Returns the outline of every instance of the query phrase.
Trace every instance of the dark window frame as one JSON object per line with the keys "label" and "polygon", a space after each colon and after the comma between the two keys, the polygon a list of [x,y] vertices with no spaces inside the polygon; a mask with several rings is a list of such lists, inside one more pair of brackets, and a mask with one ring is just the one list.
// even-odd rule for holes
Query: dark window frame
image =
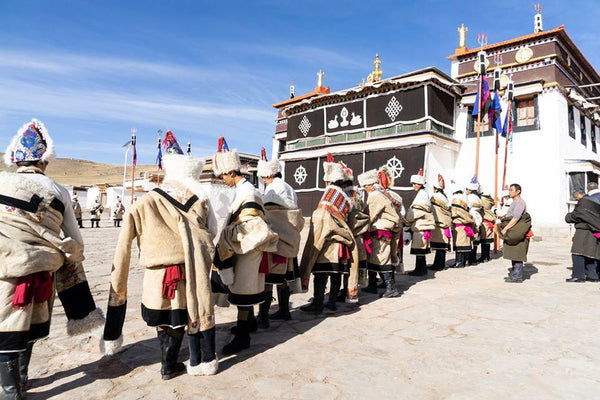
{"label": "dark window frame", "polygon": [[585,147],[587,147],[587,138],[586,119],[587,119],[583,113],[581,113],[580,116],[580,128],[581,140],[580,138],[581,144]]}
{"label": "dark window frame", "polygon": [[[473,106],[469,106],[467,110],[468,112],[467,131],[466,138],[477,138],[476,126],[477,128],[477,116],[472,115],[473,110]],[[486,137],[493,136],[493,128],[491,124],[487,124],[489,125],[487,130],[481,132],[481,137]],[[483,120],[481,123],[483,124]]]}
{"label": "dark window frame", "polygon": [[569,104],[568,107],[568,132],[570,137],[574,139],[576,139],[575,125],[574,121],[574,117],[575,109],[573,105]]}

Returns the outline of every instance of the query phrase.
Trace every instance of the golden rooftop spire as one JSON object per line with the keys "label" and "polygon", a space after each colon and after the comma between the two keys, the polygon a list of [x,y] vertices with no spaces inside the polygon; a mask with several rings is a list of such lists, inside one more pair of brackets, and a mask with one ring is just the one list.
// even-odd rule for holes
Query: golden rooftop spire
{"label": "golden rooftop spire", "polygon": [[381,61],[380,60],[378,54],[376,54],[376,57],[374,63],[375,68],[374,69],[372,73],[368,75],[367,81],[371,83],[378,82],[381,80],[382,76],[382,72],[380,68]]}

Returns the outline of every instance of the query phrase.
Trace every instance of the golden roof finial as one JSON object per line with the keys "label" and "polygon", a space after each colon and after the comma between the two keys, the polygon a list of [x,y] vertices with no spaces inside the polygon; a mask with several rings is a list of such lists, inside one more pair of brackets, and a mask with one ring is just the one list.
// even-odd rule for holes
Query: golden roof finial
{"label": "golden roof finial", "polygon": [[375,67],[372,73],[368,75],[367,81],[372,83],[381,81],[382,76],[382,72],[380,68],[381,61],[380,60],[378,54],[376,54],[374,65]]}
{"label": "golden roof finial", "polygon": [[458,48],[466,48],[466,34],[468,30],[468,28],[464,26],[464,23],[461,23],[461,27],[458,28],[459,36],[459,43]]}
{"label": "golden roof finial", "polygon": [[318,79],[317,88],[322,88],[323,86],[323,80],[324,72],[321,70],[319,70],[318,74],[317,72]]}

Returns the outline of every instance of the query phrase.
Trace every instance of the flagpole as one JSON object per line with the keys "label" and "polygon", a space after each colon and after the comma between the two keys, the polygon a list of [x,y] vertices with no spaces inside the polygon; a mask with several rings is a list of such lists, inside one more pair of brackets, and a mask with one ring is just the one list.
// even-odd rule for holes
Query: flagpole
{"label": "flagpole", "polygon": [[[498,181],[499,141],[499,133],[497,127],[495,130],[495,160],[494,183],[494,206],[496,210],[498,206]],[[496,100],[498,95],[497,91],[500,86],[500,77],[501,71],[498,66],[502,64],[502,58],[499,54],[494,57],[497,69],[494,72],[495,76],[498,76],[498,82],[494,81],[494,88],[496,91]],[[496,229],[493,230],[494,236],[494,253],[497,253],[499,249],[499,237],[498,233]],[[501,120],[500,114],[496,117]]]}
{"label": "flagpole", "polygon": [[135,145],[136,147],[136,132],[137,130],[134,126],[132,129],[132,144],[134,151],[133,149],[132,156],[132,172],[131,193],[131,203],[129,204],[133,204],[134,199],[134,195],[135,185],[134,186],[135,174],[136,158],[137,158]]}
{"label": "flagpole", "polygon": [[508,128],[507,126],[507,131],[505,140],[504,163],[502,183],[502,188],[504,189],[506,182],[507,160],[509,141],[509,137],[511,133],[509,131],[510,128],[512,123],[512,117],[511,113],[512,109],[512,101],[509,97],[508,103],[507,118],[507,124],[509,124]]}
{"label": "flagpole", "polygon": [[[483,33],[478,34],[478,40],[481,46],[480,51],[477,56],[479,81],[478,94],[478,101],[477,108],[478,106],[477,123],[476,150],[475,173],[475,177],[478,182],[478,177],[480,149],[481,125],[481,116],[482,94],[483,96],[482,89],[483,80],[485,77],[485,54],[483,51],[484,43],[488,40]],[[483,56],[480,54],[483,53]]]}

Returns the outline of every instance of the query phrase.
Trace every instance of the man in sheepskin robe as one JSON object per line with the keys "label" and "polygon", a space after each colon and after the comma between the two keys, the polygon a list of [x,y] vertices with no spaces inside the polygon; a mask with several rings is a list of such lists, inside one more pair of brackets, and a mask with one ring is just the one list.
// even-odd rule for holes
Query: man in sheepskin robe
{"label": "man in sheepskin robe", "polygon": [[565,222],[574,224],[575,229],[575,233],[572,239],[572,245],[571,249],[572,257],[572,277],[565,280],[568,282],[583,282],[588,281],[597,282],[599,278],[597,271],[597,262],[600,258],[600,201],[596,199],[588,194],[579,199],[573,211],[565,215]]}
{"label": "man in sheepskin robe", "polygon": [[432,209],[435,221],[435,228],[431,233],[431,249],[435,251],[434,263],[429,269],[440,271],[445,269],[446,258],[446,254],[450,249],[451,230],[450,228],[452,220],[451,211],[449,201],[444,191],[445,183],[442,175],[438,173],[438,179],[433,186],[434,193],[430,200],[432,205]]}
{"label": "man in sheepskin robe", "polygon": [[269,226],[265,218],[264,204],[260,195],[254,186],[244,178],[241,172],[242,167],[237,150],[230,151],[223,137],[219,139],[218,151],[213,157],[213,173],[222,179],[226,185],[235,189],[235,197],[230,208],[231,214],[218,242],[214,263],[218,271],[221,282],[228,288],[228,302],[238,308],[237,323],[234,332],[235,336],[231,342],[224,346],[222,351],[224,355],[235,354],[250,346],[250,333],[252,329],[251,322],[254,318],[253,306],[263,303],[265,299],[265,276],[269,274],[269,253],[277,253],[279,237]]}
{"label": "man in sheepskin robe", "polygon": [[481,192],[481,199],[483,218],[482,224],[480,230],[481,256],[477,262],[485,262],[491,260],[490,254],[491,246],[494,241],[494,225],[496,217],[493,211],[495,201],[490,192],[482,189]]}
{"label": "man in sheepskin robe", "polygon": [[209,202],[197,180],[203,168],[204,161],[184,154],[171,131],[167,131],[163,143],[165,155],[163,161],[166,172],[163,184],[132,204],[125,217],[115,253],[112,270],[107,318],[102,342],[105,354],[114,354],[120,350],[123,339],[122,332],[127,304],[127,285],[133,240],[137,238],[140,266],[145,269],[144,273],[141,309],[143,318],[147,325],[156,328],[161,350],[161,378],[167,380],[183,373],[186,369],[185,365],[177,361],[185,327],[188,333],[190,356],[187,372],[191,375],[212,375],[217,372],[218,364],[215,354],[215,321],[210,284],[210,271],[214,250],[211,234],[208,227],[211,216]]}
{"label": "man in sheepskin robe", "polygon": [[[297,197],[295,191],[281,179],[281,166],[278,160],[267,161],[265,149],[261,150],[262,156],[258,163],[257,174],[263,181],[265,185],[263,200],[265,212],[265,218],[272,230],[278,234],[279,238],[276,253],[268,253],[269,273],[265,277],[265,301],[259,305],[259,311],[257,319],[258,327],[265,329],[269,327],[269,319],[290,320],[291,316],[289,309],[290,290],[288,282],[292,283],[297,278],[294,270],[295,260],[299,251],[300,239],[300,233],[304,226],[304,219],[301,211],[297,205]],[[269,316],[269,311],[273,297],[273,285],[277,286],[278,306],[279,310]]]}
{"label": "man in sheepskin robe", "polygon": [[319,314],[323,313],[325,290],[328,276],[330,277],[331,285],[327,307],[332,310],[337,309],[335,304],[341,285],[342,274],[349,272],[351,260],[358,259],[353,233],[347,222],[351,207],[351,200],[342,188],[345,177],[342,165],[334,161],[333,157],[328,153],[327,161],[323,163],[324,174],[323,179],[326,185],[324,193],[320,200],[316,210],[312,213],[309,234],[303,252],[300,268],[303,289],[307,289],[311,273],[314,279],[314,285],[313,302],[300,307],[301,311]]}
{"label": "man in sheepskin robe", "polygon": [[461,192],[463,191],[458,191],[453,195],[451,209],[453,233],[453,240],[455,255],[455,261],[454,268],[464,268],[467,264],[468,256],[472,249],[472,240],[474,236],[474,221],[473,217],[469,212],[466,195]]}
{"label": "man in sheepskin robe", "polygon": [[394,204],[393,199],[385,189],[378,184],[379,174],[377,170],[373,169],[358,176],[359,183],[368,194],[365,212],[369,215],[369,231],[363,236],[367,254],[368,284],[364,291],[377,294],[377,278],[378,272],[382,275],[386,290],[381,297],[397,297],[399,293],[395,286],[394,271],[394,266],[397,262],[397,243],[393,242],[398,239],[396,234],[402,229],[401,219]]}
{"label": "man in sheepskin robe", "polygon": [[4,299],[0,303],[0,381],[4,391],[2,398],[20,399],[23,391],[28,388],[28,366],[35,341],[48,336],[55,293],[57,292],[68,318],[67,331],[69,335],[86,332],[103,323],[102,313],[96,309],[82,265],[84,248],[68,190],[44,175],[48,162],[54,155],[53,141],[41,121],[34,119],[21,128],[11,142],[4,155],[5,162],[8,166],[17,165],[16,173],[0,172],[0,252],[3,256],[0,272],[0,296]]}
{"label": "man in sheepskin robe", "polygon": [[472,248],[468,256],[468,265],[477,265],[478,261],[476,254],[477,254],[477,248],[480,242],[480,229],[483,222],[482,202],[479,193],[479,184],[473,179],[466,187],[467,203],[469,207],[469,212],[473,217],[475,225],[473,229],[474,231],[474,236],[472,239]]}
{"label": "man in sheepskin robe", "polygon": [[419,173],[411,176],[411,182],[417,194],[405,218],[410,227],[412,234],[411,251],[416,257],[415,269],[407,274],[413,276],[425,276],[428,272],[426,262],[426,254],[430,253],[430,247],[431,233],[435,228],[435,220],[433,215],[431,202],[424,188],[425,183],[422,168]]}

